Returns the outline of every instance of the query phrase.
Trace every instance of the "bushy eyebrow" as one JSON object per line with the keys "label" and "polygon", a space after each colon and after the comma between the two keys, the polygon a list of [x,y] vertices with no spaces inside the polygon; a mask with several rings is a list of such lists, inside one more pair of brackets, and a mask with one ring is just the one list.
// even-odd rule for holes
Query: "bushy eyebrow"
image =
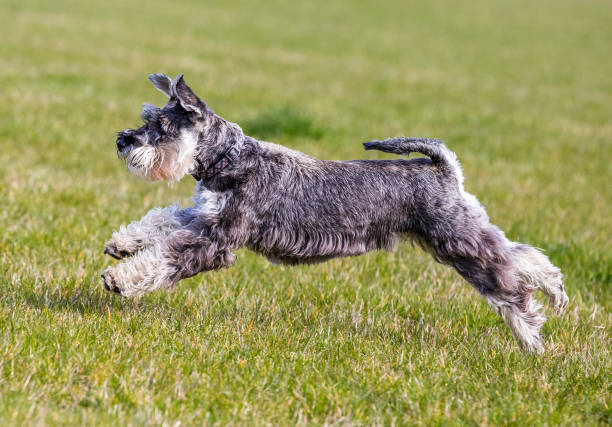
{"label": "bushy eyebrow", "polygon": [[143,109],[141,115],[142,119],[146,121],[155,121],[159,120],[161,111],[160,110],[160,109],[151,104],[147,103],[143,104]]}

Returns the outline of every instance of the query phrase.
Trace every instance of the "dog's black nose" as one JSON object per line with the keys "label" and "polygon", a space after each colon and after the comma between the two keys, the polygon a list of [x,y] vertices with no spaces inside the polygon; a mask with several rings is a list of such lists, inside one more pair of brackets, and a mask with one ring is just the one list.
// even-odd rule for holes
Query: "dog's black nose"
{"label": "dog's black nose", "polygon": [[123,135],[119,135],[117,138],[117,144],[118,150],[122,150],[128,146],[129,145],[130,145],[129,139],[131,139],[127,136]]}

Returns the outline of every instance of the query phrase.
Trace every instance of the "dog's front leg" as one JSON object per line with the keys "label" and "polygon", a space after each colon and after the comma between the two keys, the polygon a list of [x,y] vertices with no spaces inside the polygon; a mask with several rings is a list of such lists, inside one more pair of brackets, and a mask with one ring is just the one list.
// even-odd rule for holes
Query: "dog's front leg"
{"label": "dog's front leg", "polygon": [[135,221],[126,226],[122,225],[118,231],[113,232],[111,239],[105,245],[104,253],[109,255],[117,259],[121,259],[133,255],[139,251],[154,246],[155,243],[164,239],[173,231],[181,227],[189,215],[187,210],[181,211],[176,203],[165,208],[153,208],[139,221]]}
{"label": "dog's front leg", "polygon": [[173,287],[178,281],[195,275],[203,271],[207,271],[231,266],[236,258],[229,247],[223,243],[223,239],[212,239],[208,233],[203,233],[185,229],[179,229],[169,234],[165,240],[157,242],[152,246],[138,253],[127,261],[106,269],[102,275],[106,290],[118,293],[126,297],[134,296],[157,289]]}

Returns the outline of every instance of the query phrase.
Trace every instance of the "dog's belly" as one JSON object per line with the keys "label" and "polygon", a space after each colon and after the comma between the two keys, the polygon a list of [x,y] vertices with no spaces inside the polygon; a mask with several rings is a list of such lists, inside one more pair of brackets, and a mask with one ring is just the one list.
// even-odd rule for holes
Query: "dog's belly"
{"label": "dog's belly", "polygon": [[279,264],[288,265],[309,264],[313,264],[325,262],[333,258],[337,258],[339,256],[315,257],[302,258],[296,257],[278,257],[270,255],[264,255],[272,264],[281,265]]}
{"label": "dog's belly", "polygon": [[271,228],[262,233],[257,241],[249,245],[250,249],[267,257],[271,262],[281,264],[320,263],[336,257],[358,256],[372,250],[392,250],[395,246],[397,239],[397,234],[393,232],[377,233],[372,230],[354,230],[350,232],[335,232],[331,230],[317,229],[289,229],[285,227]]}

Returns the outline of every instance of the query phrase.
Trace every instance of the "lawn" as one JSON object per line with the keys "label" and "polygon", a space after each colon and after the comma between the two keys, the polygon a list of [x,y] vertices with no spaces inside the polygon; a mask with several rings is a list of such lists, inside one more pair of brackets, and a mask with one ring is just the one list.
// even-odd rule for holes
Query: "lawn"
{"label": "lawn", "polygon": [[[3,0],[0,8],[0,425],[58,424],[349,424],[590,425],[612,423],[612,3],[605,0],[477,1],[396,1],[216,2],[108,1],[104,2]],[[188,204],[194,182],[190,177],[175,185],[145,183],[130,175],[115,155],[115,132],[138,124],[141,102],[166,103],[146,78],[151,72],[184,73],[187,81],[221,116],[238,123],[250,134],[329,159],[381,158],[384,154],[362,151],[361,141],[403,134],[441,138],[458,154],[464,168],[467,189],[484,203],[491,218],[509,237],[544,249],[565,274],[570,304],[563,317],[550,316],[543,329],[547,350],[541,357],[521,353],[502,320],[456,273],[436,263],[420,249],[402,243],[394,253],[373,253],[312,266],[280,267],[242,249],[235,267],[185,280],[172,292],[161,291],[135,299],[122,299],[103,291],[100,273],[114,261],[102,254],[105,242],[119,225],[138,218],[155,205]]]}

